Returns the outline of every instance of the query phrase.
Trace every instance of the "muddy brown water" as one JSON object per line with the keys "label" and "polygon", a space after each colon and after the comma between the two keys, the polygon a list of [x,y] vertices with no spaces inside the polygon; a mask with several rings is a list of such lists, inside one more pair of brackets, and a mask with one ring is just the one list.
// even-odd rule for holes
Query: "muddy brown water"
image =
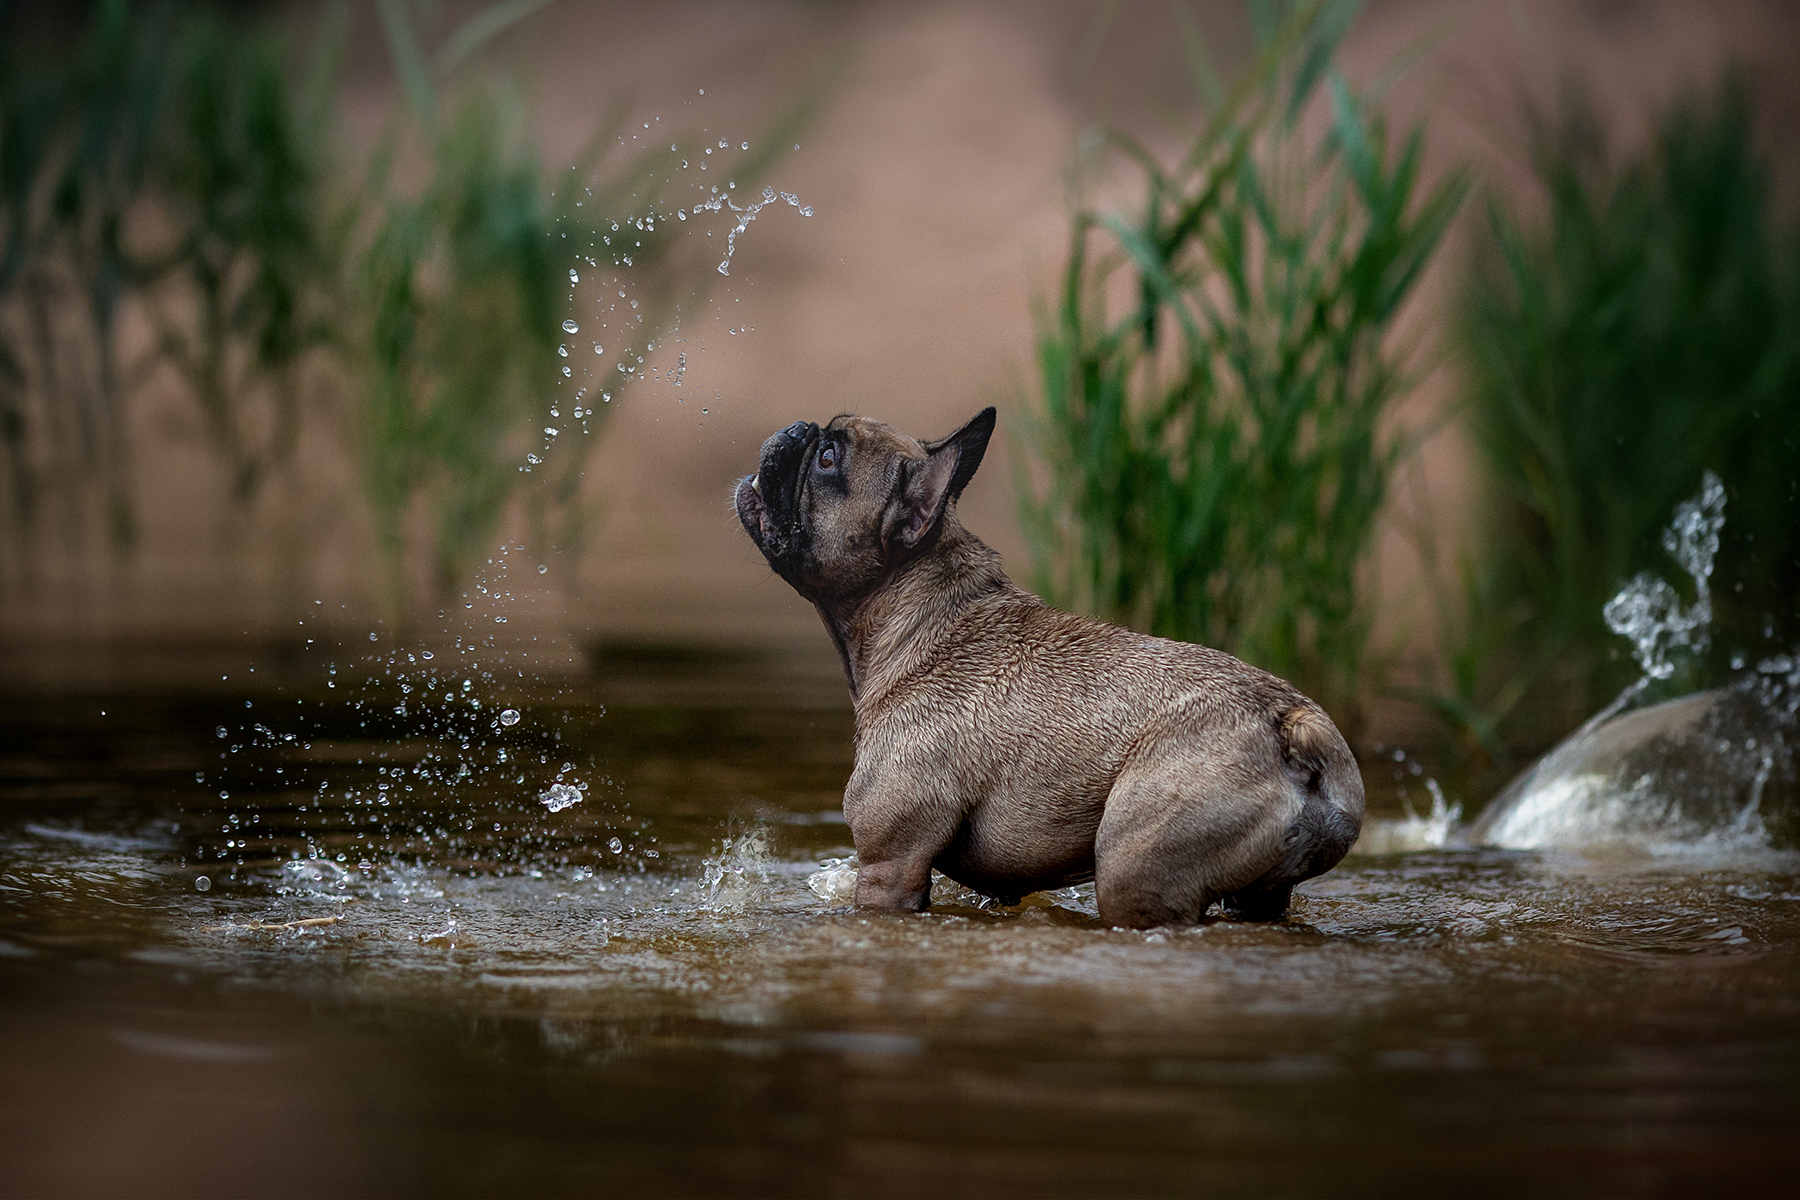
{"label": "muddy brown water", "polygon": [[[808,881],[852,848],[836,806],[850,765],[850,712],[830,673],[780,673],[750,654],[614,650],[589,674],[537,678],[446,646],[424,661],[413,648],[306,661],[258,688],[12,688],[0,702],[0,1191],[7,1194],[860,1195],[1592,1195],[1793,1194],[1800,1157],[1800,859],[1768,852],[1563,853],[1437,850],[1357,856],[1302,890],[1289,921],[1141,933],[1105,928],[1081,889],[994,911],[955,894],[925,916],[864,915],[822,899]],[[1384,763],[1366,763],[1378,819],[1399,816],[1399,799]],[[559,776],[582,799],[554,812],[541,801]]]}

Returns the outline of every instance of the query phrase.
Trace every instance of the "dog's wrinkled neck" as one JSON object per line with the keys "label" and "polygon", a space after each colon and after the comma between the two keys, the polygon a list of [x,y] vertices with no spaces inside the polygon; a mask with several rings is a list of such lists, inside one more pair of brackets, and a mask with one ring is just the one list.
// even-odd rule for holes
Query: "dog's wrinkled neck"
{"label": "dog's wrinkled neck", "polygon": [[1001,567],[998,554],[959,524],[953,511],[946,513],[928,545],[898,564],[867,595],[840,601],[815,600],[815,604],[839,653],[852,696],[859,707],[927,659],[957,617],[975,603],[998,592],[1015,590]]}

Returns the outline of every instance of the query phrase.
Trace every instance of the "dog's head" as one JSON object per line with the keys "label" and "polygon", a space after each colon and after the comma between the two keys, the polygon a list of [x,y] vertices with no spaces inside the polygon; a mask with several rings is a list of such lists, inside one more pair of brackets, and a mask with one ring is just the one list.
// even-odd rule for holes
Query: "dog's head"
{"label": "dog's head", "polygon": [[855,599],[872,591],[891,568],[928,548],[942,527],[945,514],[979,466],[995,424],[996,410],[989,406],[958,431],[939,441],[924,443],[867,417],[839,416],[823,427],[800,421],[771,436],[762,446],[759,471],[737,483],[735,502],[740,521],[774,570],[805,596],[816,601]]}

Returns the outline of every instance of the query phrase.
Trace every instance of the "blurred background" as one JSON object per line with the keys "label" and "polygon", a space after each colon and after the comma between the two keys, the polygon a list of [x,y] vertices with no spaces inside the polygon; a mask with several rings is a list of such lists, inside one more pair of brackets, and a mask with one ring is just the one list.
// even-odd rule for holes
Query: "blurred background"
{"label": "blurred background", "polygon": [[814,613],[763,565],[730,512],[729,491],[773,429],[853,410],[932,437],[997,403],[1002,430],[962,518],[1056,602],[1222,646],[1304,682],[1363,743],[1405,740],[1496,770],[1567,730],[1638,673],[1601,607],[1637,571],[1666,578],[1683,605],[1701,594],[1658,535],[1710,469],[1724,482],[1727,527],[1710,586],[1716,635],[1667,685],[1693,688],[1792,644],[1800,585],[1800,243],[1796,234],[1799,13],[1789,4],[1375,2],[1365,6],[1124,3],[7,4],[0,24],[0,672],[32,688],[211,678],[221,662],[385,627],[424,641],[497,617],[543,669],[586,670],[612,646],[748,647],[830,661]]}

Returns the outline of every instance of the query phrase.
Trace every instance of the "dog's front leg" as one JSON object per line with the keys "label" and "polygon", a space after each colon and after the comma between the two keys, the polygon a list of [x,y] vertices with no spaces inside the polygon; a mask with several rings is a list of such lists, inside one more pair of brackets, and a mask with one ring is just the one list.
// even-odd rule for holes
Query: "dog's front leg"
{"label": "dog's front leg", "polygon": [[921,779],[916,772],[871,769],[860,763],[846,792],[844,808],[860,862],[854,896],[857,907],[917,912],[929,907],[932,864],[952,842],[962,818],[960,808],[942,798],[950,792],[944,781]]}
{"label": "dog's front leg", "polygon": [[924,911],[929,906],[931,856],[860,862],[853,899],[857,907],[914,912]]}

